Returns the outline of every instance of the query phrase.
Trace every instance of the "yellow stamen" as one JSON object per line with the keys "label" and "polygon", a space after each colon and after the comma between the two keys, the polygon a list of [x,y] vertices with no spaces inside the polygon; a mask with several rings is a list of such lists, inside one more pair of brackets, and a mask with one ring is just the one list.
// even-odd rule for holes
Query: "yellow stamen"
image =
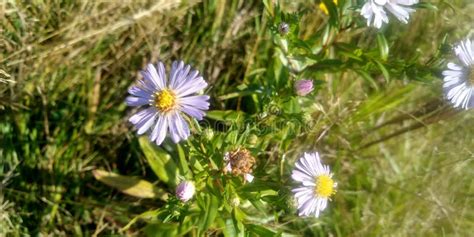
{"label": "yellow stamen", "polygon": [[176,96],[174,92],[168,89],[163,89],[165,90],[160,91],[155,94],[155,105],[160,111],[165,112],[169,111],[175,107],[176,103]]}
{"label": "yellow stamen", "polygon": [[[322,1],[319,5],[320,10],[323,11],[326,15],[330,15],[329,14],[328,10],[326,6]],[[335,4],[336,5],[338,4],[338,0],[333,0],[333,1]]]}
{"label": "yellow stamen", "polygon": [[326,175],[321,175],[317,177],[316,176],[316,180],[315,193],[317,196],[325,198],[329,198],[331,195],[335,193],[334,184],[334,182],[330,176]]}

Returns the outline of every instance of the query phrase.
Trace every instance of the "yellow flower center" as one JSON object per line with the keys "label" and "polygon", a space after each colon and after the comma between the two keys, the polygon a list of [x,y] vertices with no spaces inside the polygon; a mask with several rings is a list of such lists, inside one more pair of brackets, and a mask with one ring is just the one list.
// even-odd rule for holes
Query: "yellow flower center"
{"label": "yellow flower center", "polygon": [[474,66],[470,66],[472,67],[470,68],[468,78],[469,76],[469,82],[471,86],[474,86]]}
{"label": "yellow flower center", "polygon": [[[326,6],[322,1],[319,5],[320,10],[323,11],[326,15],[330,15],[329,14],[328,10]],[[338,0],[333,0],[333,1],[335,4],[336,5],[338,4]]]}
{"label": "yellow flower center", "polygon": [[160,111],[165,112],[169,111],[175,107],[176,103],[176,96],[174,92],[168,89],[163,89],[165,90],[160,91],[155,94],[155,105]]}
{"label": "yellow flower center", "polygon": [[320,197],[327,198],[328,198],[333,194],[335,193],[334,184],[334,182],[330,176],[326,175],[321,175],[317,177],[316,178],[315,194]]}

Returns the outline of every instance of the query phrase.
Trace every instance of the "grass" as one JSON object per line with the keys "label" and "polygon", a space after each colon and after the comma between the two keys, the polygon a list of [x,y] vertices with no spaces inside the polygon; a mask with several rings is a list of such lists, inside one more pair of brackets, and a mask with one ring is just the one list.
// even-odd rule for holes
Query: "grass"
{"label": "grass", "polygon": [[[0,235],[22,236],[26,234],[71,235],[140,235],[143,222],[125,231],[120,231],[131,219],[143,212],[164,205],[158,201],[129,197],[95,180],[91,171],[97,168],[113,170],[120,174],[140,176],[147,180],[156,179],[145,158],[133,129],[127,121],[132,112],[123,102],[127,94],[127,88],[136,80],[139,70],[151,61],[181,59],[198,68],[211,86],[208,90],[213,110],[239,110],[250,113],[260,113],[266,109],[265,104],[273,102],[255,95],[243,96],[235,92],[239,85],[269,85],[268,78],[279,66],[276,47],[269,33],[270,19],[260,1],[216,0],[197,1],[162,0],[157,2],[133,1],[35,1],[29,4],[18,1],[4,1],[0,7],[2,13],[0,32]],[[287,181],[291,165],[301,152],[310,149],[319,149],[334,168],[339,187],[327,213],[317,220],[301,221],[292,212],[275,219],[260,220],[268,225],[295,235],[378,236],[468,236],[474,231],[473,200],[473,116],[471,111],[457,113],[445,106],[440,95],[441,80],[431,76],[431,80],[410,81],[394,72],[386,84],[383,79],[375,81],[376,88],[352,71],[330,73],[316,72],[314,76],[322,82],[313,102],[310,106],[312,126],[308,136],[297,137],[287,143],[273,144],[268,138],[269,148],[259,156],[260,173],[265,170]],[[393,24],[384,31],[391,43],[390,56],[398,58],[416,58],[421,62],[427,62],[447,35],[450,43],[472,32],[471,28],[473,4],[468,1],[435,1],[438,11],[419,9],[409,25]],[[309,9],[301,25],[301,37],[309,37],[324,21],[325,17],[317,9],[317,3],[288,1],[281,4],[285,10]],[[368,49],[375,41],[373,30],[343,34],[339,40],[346,42],[359,42],[362,48]],[[283,211],[277,208],[267,214],[276,216]],[[272,161],[283,166],[281,171],[274,167]],[[207,234],[220,233],[218,228],[210,230]]]}

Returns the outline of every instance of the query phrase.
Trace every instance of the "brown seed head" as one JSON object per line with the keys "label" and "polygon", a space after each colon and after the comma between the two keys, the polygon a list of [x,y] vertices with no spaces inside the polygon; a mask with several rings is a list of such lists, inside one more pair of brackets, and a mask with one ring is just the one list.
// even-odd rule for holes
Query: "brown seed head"
{"label": "brown seed head", "polygon": [[232,171],[230,172],[235,175],[248,174],[252,173],[252,168],[255,163],[255,159],[247,149],[240,149],[240,148],[234,151],[230,152],[229,151],[227,158],[230,163]]}

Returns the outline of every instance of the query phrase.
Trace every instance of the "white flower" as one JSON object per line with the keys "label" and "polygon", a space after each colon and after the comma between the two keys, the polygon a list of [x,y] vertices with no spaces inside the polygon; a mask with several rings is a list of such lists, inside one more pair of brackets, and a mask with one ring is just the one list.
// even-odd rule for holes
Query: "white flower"
{"label": "white flower", "polygon": [[462,63],[462,66],[451,62],[447,64],[448,69],[442,72],[444,79],[443,90],[446,97],[453,105],[455,107],[460,107],[464,109],[474,108],[474,97],[472,96],[474,92],[474,43],[468,39],[463,42],[462,40],[454,49],[456,55]]}
{"label": "white flower", "polygon": [[404,23],[408,23],[409,14],[416,11],[408,6],[410,6],[418,3],[418,0],[367,0],[367,1],[362,8],[361,11],[362,16],[367,19],[367,25],[370,26],[372,25],[379,29],[382,25],[382,23],[388,23],[389,21],[387,14],[385,10],[387,10],[393,14],[398,20]]}
{"label": "white flower", "polygon": [[192,198],[195,192],[195,187],[193,183],[189,181],[183,181],[177,186],[176,190],[176,194],[177,198],[184,202],[186,202]]}
{"label": "white flower", "polygon": [[319,217],[320,212],[326,208],[329,199],[335,192],[335,188],[338,184],[334,182],[328,166],[321,164],[319,155],[316,151],[315,153],[305,153],[296,163],[292,175],[293,180],[301,183],[300,187],[293,189],[292,191],[295,195],[298,206],[298,211],[300,216],[312,216]]}

